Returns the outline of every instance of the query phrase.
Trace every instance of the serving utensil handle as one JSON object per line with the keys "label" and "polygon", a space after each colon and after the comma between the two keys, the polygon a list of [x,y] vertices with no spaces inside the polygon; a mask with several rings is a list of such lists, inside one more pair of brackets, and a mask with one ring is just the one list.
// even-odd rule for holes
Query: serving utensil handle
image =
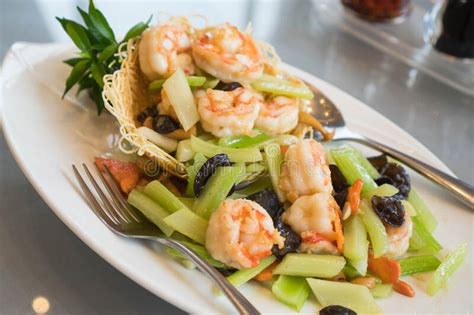
{"label": "serving utensil handle", "polygon": [[463,181],[437,169],[419,160],[409,156],[397,150],[369,138],[341,138],[336,140],[354,141],[372,148],[388,155],[398,160],[433,182],[443,187],[451,193],[455,197],[467,206],[472,211],[474,211],[474,186],[471,185]]}

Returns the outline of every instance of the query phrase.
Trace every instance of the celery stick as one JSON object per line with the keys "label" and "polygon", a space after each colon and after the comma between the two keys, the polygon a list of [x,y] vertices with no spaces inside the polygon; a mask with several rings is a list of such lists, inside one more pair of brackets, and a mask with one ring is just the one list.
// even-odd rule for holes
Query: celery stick
{"label": "celery stick", "polygon": [[178,197],[178,198],[187,208],[192,209],[195,198],[189,197]]}
{"label": "celery stick", "polygon": [[170,191],[160,182],[158,180],[154,180],[146,185],[144,189],[144,193],[150,198],[159,204],[169,212],[171,213],[183,208],[187,208],[185,204],[182,202]]}
{"label": "celery stick", "polygon": [[380,175],[376,168],[372,165],[368,159],[358,150],[355,148],[351,146],[346,146],[350,149],[351,149],[358,163],[363,166],[368,173],[371,177],[372,179],[376,179],[380,177]]}
{"label": "celery stick", "polygon": [[239,270],[227,277],[227,280],[236,287],[238,287],[251,280],[252,279],[269,266],[276,260],[276,256],[270,256],[261,260],[258,266],[252,268],[244,269]]}
{"label": "celery stick", "polygon": [[166,253],[181,264],[187,269],[195,269],[196,267],[192,262],[179,252],[176,250],[172,248],[166,248],[165,251]]}
{"label": "celery stick", "polygon": [[342,270],[342,271],[348,279],[352,279],[357,277],[362,276],[350,263],[346,263],[346,264]]}
{"label": "celery stick", "polygon": [[359,260],[366,256],[368,248],[367,233],[363,223],[357,214],[356,216],[352,216],[345,220],[343,226],[345,240],[343,253],[345,257],[351,260]]}
{"label": "celery stick", "polygon": [[375,302],[375,301],[368,288],[365,286],[348,283],[328,281],[324,280],[307,278],[307,280],[314,294],[319,302],[323,307],[331,305],[340,305],[348,308],[354,311],[358,314],[381,314],[382,312]]}
{"label": "celery stick", "polygon": [[403,276],[412,274],[416,273],[432,271],[436,269],[441,263],[435,256],[431,255],[426,255],[422,256],[414,256],[399,260],[401,271],[401,275]]}
{"label": "celery stick", "polygon": [[148,87],[148,91],[151,92],[155,92],[161,89],[165,80],[166,79],[159,79],[150,83]]}
{"label": "celery stick", "polygon": [[163,88],[184,130],[187,131],[199,121],[199,117],[196,104],[190,87],[182,70],[179,69],[163,83]]}
{"label": "celery stick", "polygon": [[265,166],[259,163],[252,163],[248,165],[247,165],[245,169],[246,173],[250,173],[248,174],[255,173],[261,173],[265,171],[266,170]]}
{"label": "celery stick", "polygon": [[264,176],[256,181],[245,188],[238,191],[237,190],[237,194],[244,196],[247,196],[260,191],[266,188],[272,188],[272,185],[271,180],[268,176]]}
{"label": "celery stick", "polygon": [[436,270],[429,282],[427,292],[432,296],[436,294],[441,287],[445,286],[447,282],[453,273],[460,267],[464,260],[467,254],[467,243],[464,243],[459,246],[444,259]]}
{"label": "celery stick", "polygon": [[410,250],[418,250],[422,249],[431,248],[433,254],[438,252],[443,248],[428,230],[426,230],[425,226],[419,221],[418,216],[411,218],[413,223],[413,231],[412,236],[410,239]]}
{"label": "celery stick", "polygon": [[286,201],[286,198],[279,186],[279,180],[281,171],[281,167],[283,160],[283,156],[281,152],[280,146],[276,144],[270,144],[264,147],[264,157],[270,176],[272,182],[273,188],[280,202]]}
{"label": "celery stick", "polygon": [[362,193],[363,195],[377,188],[377,185],[372,178],[363,165],[359,163],[353,151],[346,146],[342,146],[335,149],[331,149],[330,153],[332,157],[342,173],[346,180],[352,185],[357,179],[361,179],[363,183]]}
{"label": "celery stick", "polygon": [[320,255],[306,254],[292,253],[286,255],[278,266],[273,271],[274,274],[279,274],[295,276],[329,278],[336,276],[343,268],[346,262],[344,258],[340,256],[328,255]]}
{"label": "celery stick", "polygon": [[192,135],[191,139],[192,147],[193,151],[202,153],[206,156],[211,157],[218,154],[223,153],[227,154],[230,160],[234,162],[257,162],[262,160],[262,156],[258,148],[244,148],[240,149],[230,148],[223,147],[209,143],[198,138]]}
{"label": "celery stick", "polygon": [[195,154],[191,146],[191,142],[190,138],[185,140],[179,141],[177,147],[175,156],[177,160],[181,162],[185,162],[190,160],[193,159],[193,158]]}
{"label": "celery stick", "polygon": [[432,233],[436,228],[437,224],[437,220],[421,197],[419,195],[415,188],[412,186],[408,197],[408,201],[415,209],[417,214],[417,218],[419,221],[425,228],[428,232]]}
{"label": "celery stick", "polygon": [[[181,243],[190,249],[207,262],[213,266],[217,268],[226,268],[227,266],[221,262],[213,258],[208,252],[205,247],[201,245],[195,244],[188,242],[182,241],[179,243]],[[180,258],[182,259],[186,259],[186,256],[182,254],[178,251],[177,250],[172,248],[168,248],[167,251],[168,252],[174,257]]]}
{"label": "celery stick", "polygon": [[387,252],[389,247],[388,238],[385,227],[380,219],[377,215],[373,210],[371,206],[367,200],[361,200],[360,207],[360,211],[359,215],[363,222],[367,231],[372,247],[375,258],[381,257]]}
{"label": "celery stick", "polygon": [[391,294],[392,290],[392,284],[376,284],[374,288],[370,289],[369,288],[370,292],[374,298],[385,298],[389,296]]}
{"label": "celery stick", "polygon": [[158,226],[163,233],[168,237],[172,234],[174,230],[169,225],[164,222],[164,218],[170,214],[168,212],[155,202],[144,194],[135,189],[129,193],[127,201],[128,203],[138,209],[148,219],[153,223]]}
{"label": "celery stick", "polygon": [[205,240],[208,222],[204,219],[193,212],[187,208],[182,208],[170,215],[163,220],[170,226],[177,231],[197,242],[201,244],[205,244]]}
{"label": "celery stick", "polygon": [[416,210],[414,208],[407,200],[401,200],[401,202],[406,213],[412,217],[417,216]]}
{"label": "celery stick", "polygon": [[194,191],[194,181],[197,173],[207,160],[207,158],[201,153],[197,153],[194,157],[194,164],[188,167],[187,166],[188,181],[186,189],[186,195],[190,197],[194,197],[195,196]]}
{"label": "celery stick", "polygon": [[234,136],[223,137],[219,139],[218,144],[220,146],[234,148],[242,148],[255,147],[259,147],[266,143],[270,141],[274,141],[275,139],[263,133],[261,133],[253,137],[251,137],[246,135]]}
{"label": "celery stick", "polygon": [[217,85],[219,83],[219,79],[213,78],[208,78],[204,84],[202,86],[203,89],[214,89]]}
{"label": "celery stick", "polygon": [[231,167],[219,167],[209,179],[199,197],[194,203],[193,210],[202,217],[208,219],[212,213],[226,198],[228,194],[240,175],[244,166],[243,164],[239,164]]}
{"label": "celery stick", "polygon": [[294,83],[286,80],[280,79],[266,75],[263,75],[261,78],[255,81],[251,84],[254,89],[260,92],[264,92],[271,93],[277,95],[283,95],[291,97],[306,99],[312,99],[314,96],[312,92],[306,85]]}
{"label": "celery stick", "polygon": [[[203,86],[206,82],[206,78],[202,76],[185,76],[186,80],[190,87],[198,87]],[[149,84],[148,89],[151,92],[155,92],[161,89],[162,88],[165,81],[164,79],[159,79],[154,81]]]}
{"label": "celery stick", "polygon": [[278,279],[273,283],[272,288],[272,292],[275,297],[280,301],[288,305],[294,309],[299,312],[309,296],[310,290],[309,286],[305,278],[301,277],[296,277],[290,276],[280,275]]}
{"label": "celery stick", "polygon": [[360,274],[362,276],[366,276],[368,265],[368,242],[366,242],[366,245],[365,255],[361,258],[357,260],[348,260],[348,263],[355,268],[359,275]]}
{"label": "celery stick", "polygon": [[[382,184],[382,185],[373,190],[368,192],[364,197],[368,200],[370,201],[373,196],[388,196],[386,197],[392,196],[398,193],[399,192],[397,188],[389,184]],[[179,144],[178,146],[178,151],[179,149]]]}

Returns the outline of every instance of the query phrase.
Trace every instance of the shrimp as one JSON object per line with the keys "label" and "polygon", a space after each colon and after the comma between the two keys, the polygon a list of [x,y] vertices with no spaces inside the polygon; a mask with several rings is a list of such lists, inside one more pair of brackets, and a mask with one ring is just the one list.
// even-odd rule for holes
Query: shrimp
{"label": "shrimp", "polygon": [[399,227],[394,227],[386,224],[386,231],[388,236],[389,244],[389,249],[387,253],[387,257],[395,258],[399,257],[406,253],[408,249],[409,245],[409,241],[412,235],[413,229],[413,223],[410,215],[405,211],[405,220],[403,224]]}
{"label": "shrimp", "polygon": [[279,183],[280,188],[285,194],[288,200],[292,202],[301,196],[309,195],[320,192],[326,192],[330,193],[332,190],[331,176],[326,153],[321,144],[312,139],[305,139],[290,146],[286,152],[284,158],[284,162],[281,173]]}
{"label": "shrimp", "polygon": [[142,33],[142,37],[139,46],[139,61],[141,70],[149,80],[155,80],[162,77],[169,77],[176,69],[181,68],[188,75],[194,74],[195,68],[190,53],[193,30],[185,18],[171,20],[167,23],[149,28]]}
{"label": "shrimp", "polygon": [[221,25],[204,29],[193,43],[192,48],[192,53],[194,60],[198,67],[219,79],[226,82],[250,82],[258,78],[262,75],[264,67],[264,58],[262,53],[251,36],[238,30],[235,26],[226,23]]}
{"label": "shrimp", "polygon": [[266,133],[272,135],[287,133],[288,132],[295,128],[298,122],[298,115],[299,109],[297,100],[283,96],[279,96],[267,101],[263,102],[258,116],[255,125]]}
{"label": "shrimp", "polygon": [[273,222],[271,218],[264,208],[255,202],[243,199],[228,199],[223,201],[216,211],[211,215],[208,226],[206,237],[206,248],[213,257],[229,266],[239,269],[255,267],[259,264],[260,260],[271,255],[272,251],[272,247],[276,244],[281,248],[283,247],[283,239],[274,227]]}
{"label": "shrimp", "polygon": [[325,237],[316,232],[312,231],[309,231],[301,233],[301,237],[302,241],[299,247],[298,251],[310,254],[325,254],[338,255],[339,253],[336,245],[335,245]]}
{"label": "shrimp", "polygon": [[218,137],[235,135],[250,134],[253,128],[262,102],[260,96],[244,88],[238,88],[232,91],[224,91],[208,89],[206,91],[202,90],[196,91],[195,95],[197,99],[198,111],[203,129]]}

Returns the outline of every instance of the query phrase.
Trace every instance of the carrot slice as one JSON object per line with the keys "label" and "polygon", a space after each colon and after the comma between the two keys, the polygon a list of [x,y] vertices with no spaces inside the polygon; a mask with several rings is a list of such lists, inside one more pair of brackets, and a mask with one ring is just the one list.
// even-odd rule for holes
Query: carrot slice
{"label": "carrot slice", "polygon": [[359,210],[360,199],[360,195],[362,190],[363,185],[363,181],[361,179],[357,179],[349,188],[348,191],[347,200],[349,203],[353,214],[357,214]]}
{"label": "carrot slice", "polygon": [[415,296],[415,292],[413,288],[407,283],[403,281],[400,280],[393,284],[393,289],[397,292],[401,294],[409,297],[413,297]]}
{"label": "carrot slice", "polygon": [[334,223],[334,227],[336,239],[336,243],[338,251],[342,253],[344,246],[345,240],[343,232],[341,220],[340,215],[340,210],[337,205],[333,207],[335,215]]}
{"label": "carrot slice", "polygon": [[118,182],[120,187],[123,192],[128,194],[133,188],[135,188],[139,181],[139,169],[134,163],[96,157],[95,161],[97,165],[102,172],[105,172],[104,164],[109,169],[114,179]]}
{"label": "carrot slice", "polygon": [[273,271],[276,267],[279,264],[277,263],[273,263],[262,271],[256,276],[253,278],[256,280],[262,282],[271,280],[273,276]]}
{"label": "carrot slice", "polygon": [[401,274],[401,270],[399,262],[395,260],[384,257],[374,258],[372,253],[369,253],[368,265],[368,269],[385,283],[390,283],[394,284],[398,282]]}

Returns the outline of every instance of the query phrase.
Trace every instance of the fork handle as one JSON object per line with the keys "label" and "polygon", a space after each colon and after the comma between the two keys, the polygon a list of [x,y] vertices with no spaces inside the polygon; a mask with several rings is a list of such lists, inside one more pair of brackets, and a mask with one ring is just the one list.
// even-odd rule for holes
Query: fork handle
{"label": "fork handle", "polygon": [[197,268],[211,278],[215,284],[219,287],[237,309],[240,314],[247,315],[259,315],[260,313],[239,291],[239,290],[230,283],[219,271],[204,260],[187,247],[175,240],[149,236],[151,237],[143,237],[155,241],[164,245],[175,249],[184,255],[197,266]]}
{"label": "fork handle", "polygon": [[445,173],[419,160],[409,156],[397,150],[369,138],[340,138],[341,141],[354,141],[372,148],[388,155],[396,159],[405,164],[420,174],[448,190],[451,194],[467,206],[472,211],[474,211],[474,186],[471,185],[459,179]]}

